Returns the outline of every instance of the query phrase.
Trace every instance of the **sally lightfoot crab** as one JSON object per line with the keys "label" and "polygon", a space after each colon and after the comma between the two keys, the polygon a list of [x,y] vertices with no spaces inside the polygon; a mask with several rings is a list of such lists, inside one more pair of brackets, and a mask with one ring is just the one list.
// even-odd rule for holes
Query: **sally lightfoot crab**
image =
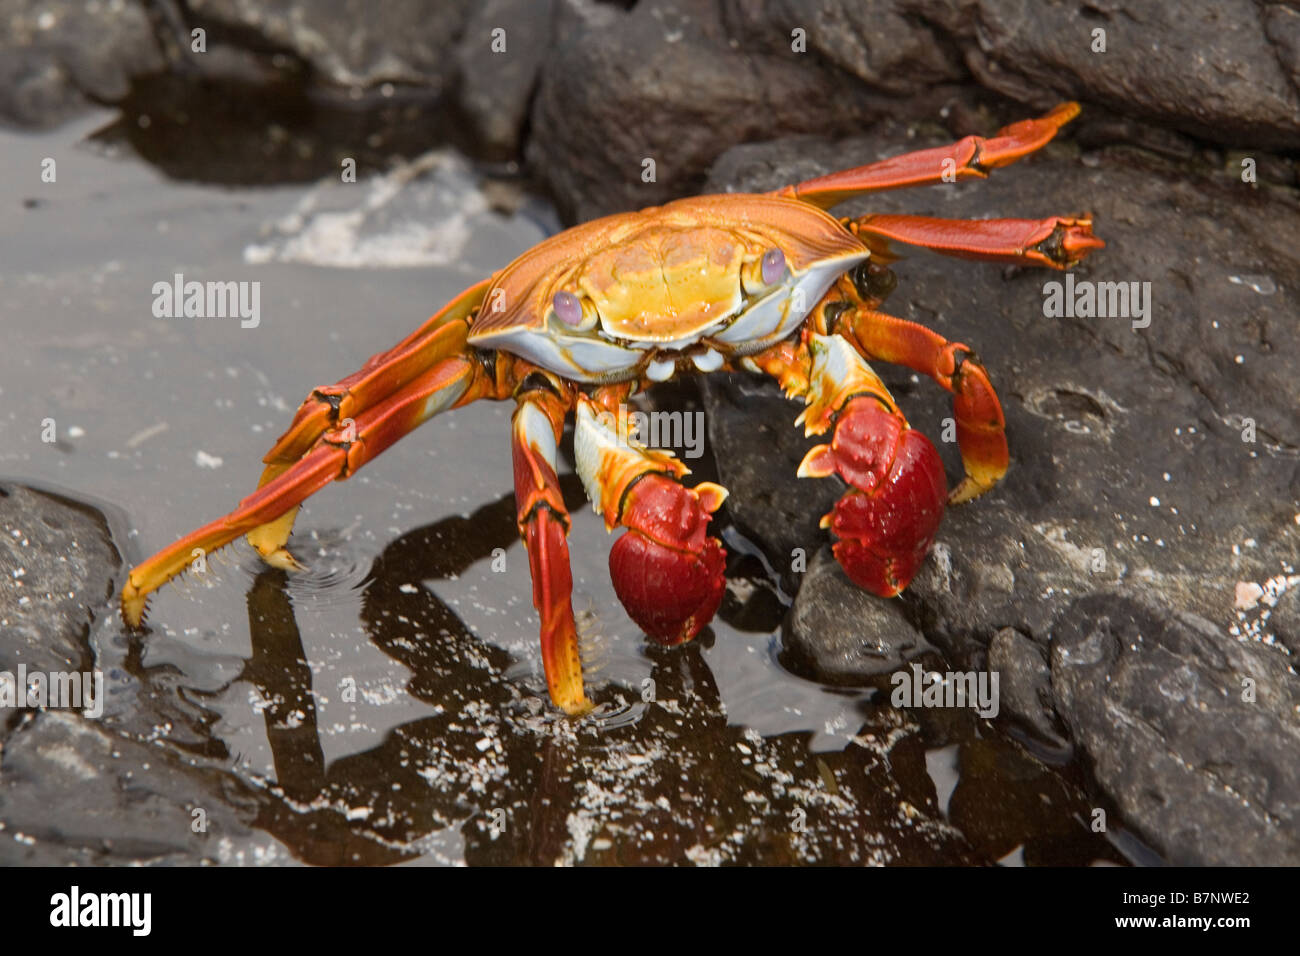
{"label": "sally lightfoot crab", "polygon": [[[824,210],[844,200],[884,189],[979,178],[1044,146],[1079,109],[1066,102],[1040,118],[1011,124],[989,139],[975,137],[832,174],[767,193],[708,195],[585,223],[544,241],[492,276],[468,288],[397,346],[370,358],[357,373],[309,394],[288,430],[268,453],[258,489],[227,516],[191,533],[132,570],[122,593],[122,613],[129,626],[140,627],[149,594],[186,569],[196,553],[208,553],[243,535],[270,565],[298,567],[286,546],[299,504],[332,481],[343,480],[434,414],[482,399],[513,399],[512,440],[518,523],[530,563],[547,682],[553,703],[571,715],[588,709],[571,600],[567,515],[557,477],[557,446],[569,413],[575,414],[574,445],[579,476],[608,529],[627,529],[611,550],[610,569],[616,593],[631,617],[651,637],[666,644],[689,641],[711,620],[723,596],[725,551],[707,527],[727,493],[716,484],[682,485],[687,469],[673,456],[628,439],[626,400],[634,392],[683,372],[744,369],[768,373],[806,406],[800,419],[809,435],[831,434],[800,463],[801,477],[839,476],[849,487],[823,521],[836,540],[833,553],[851,580],[880,596],[895,596],[907,586],[927,554],[947,503],[965,502],[994,486],[1009,465],[1003,414],[986,371],[968,347],[878,309],[893,283],[890,246],[894,241],[964,258],[1066,269],[1103,243],[1092,235],[1090,218],[949,220],[907,215],[874,215],[837,219]],[[901,364],[930,377],[951,393],[964,477],[950,493],[935,446],[911,426],[869,364],[871,358]]]}

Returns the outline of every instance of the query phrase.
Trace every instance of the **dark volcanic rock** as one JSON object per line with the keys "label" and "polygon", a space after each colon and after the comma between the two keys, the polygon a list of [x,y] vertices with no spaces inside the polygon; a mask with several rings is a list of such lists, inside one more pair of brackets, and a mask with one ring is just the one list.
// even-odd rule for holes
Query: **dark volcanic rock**
{"label": "dark volcanic rock", "polygon": [[192,766],[174,750],[119,736],[92,721],[64,712],[37,712],[6,740],[0,764],[0,813],[8,838],[0,840],[0,865],[194,864],[219,860],[219,839],[247,836],[250,831],[241,816],[251,821],[256,811],[254,801],[238,794],[239,786],[230,776]]}
{"label": "dark volcanic rock", "polygon": [[827,546],[808,558],[807,572],[794,603],[785,634],[786,662],[797,674],[832,683],[857,683],[865,676],[891,672],[930,648],[918,630],[907,620],[901,602],[881,600],[849,583]]}
{"label": "dark volcanic rock", "polygon": [[745,44],[772,53],[790,54],[795,30],[802,30],[808,57],[826,61],[873,88],[900,98],[922,94],[935,84],[959,80],[968,75],[958,54],[934,26],[909,13],[903,3],[889,0],[721,0],[722,16],[731,33]]}
{"label": "dark volcanic rock", "polygon": [[343,87],[368,87],[384,82],[413,84],[435,93],[450,86],[458,62],[456,52],[470,12],[478,5],[467,0],[442,0],[434,5],[418,0],[393,0],[378,5],[359,0],[331,0],[325,3],[308,0],[188,0],[186,6],[193,21],[258,38],[255,45],[284,50],[305,62],[328,83]]}
{"label": "dark volcanic rock", "polygon": [[[460,82],[458,97],[461,108],[472,121],[480,141],[490,148],[508,153],[518,152],[526,117],[542,63],[549,50],[555,0],[487,0],[473,12],[457,54]],[[494,48],[495,30],[505,31],[498,37],[504,48]]]}
{"label": "dark volcanic rock", "polygon": [[[1079,98],[1107,105],[1119,112],[1155,121],[1216,142],[1293,149],[1300,144],[1300,96],[1297,92],[1300,52],[1296,12],[1281,5],[1224,4],[1218,0],[1186,0],[1177,4],[1155,4],[1126,0],[1094,4],[1030,3],[1020,0],[903,0],[896,7],[940,28],[980,83],[1027,104],[1046,106],[1062,98]],[[1104,38],[1104,52],[1093,48]]]}
{"label": "dark volcanic rock", "polygon": [[989,671],[999,673],[999,701],[1002,714],[1020,720],[1040,739],[1059,749],[1066,749],[1068,745],[1055,728],[1049,663],[1041,646],[1012,628],[1003,628],[994,635],[988,650]]}
{"label": "dark volcanic rock", "polygon": [[117,4],[90,5],[72,0],[0,0],[0,22],[6,26],[0,37],[0,117],[26,125],[51,126],[86,107],[87,101],[116,102],[126,96],[133,77],[163,69],[165,59],[156,41],[143,3],[128,1]]}
{"label": "dark volcanic rock", "polygon": [[34,671],[66,670],[85,671],[91,662],[86,638],[95,613],[107,606],[121,559],[102,516],[85,506],[61,497],[5,481],[0,484],[0,671],[11,671],[20,663]]}
{"label": "dark volcanic rock", "polygon": [[1261,644],[1236,640],[1197,616],[1174,611],[1143,596],[1100,592],[1074,602],[1053,634],[1052,680],[1058,707],[1090,761],[1096,779],[1133,825],[1173,863],[1187,865],[1296,865],[1300,858],[1300,765],[1295,758],[1300,741],[1300,685],[1284,656]]}
{"label": "dark volcanic rock", "polygon": [[[1229,8],[1212,0],[1160,7],[1124,1],[1097,6],[1061,4],[1028,5],[1022,0],[710,0],[643,0],[627,10],[589,0],[563,0],[555,34],[562,39],[543,68],[527,156],[569,215],[577,220],[694,193],[712,160],[733,144],[800,133],[832,135],[865,129],[885,116],[900,119],[930,115],[941,104],[966,109],[979,99],[980,87],[1011,98],[1027,113],[1069,97],[1090,103],[1094,137],[1154,144],[1186,154],[1196,147],[1182,134],[1237,148],[1294,149],[1300,142],[1300,14],[1286,6]],[[1291,182],[1295,173],[1259,156],[1260,175]],[[641,180],[643,160],[655,159],[657,180]],[[1094,30],[1105,31],[1105,52],[1094,52]]]}
{"label": "dark volcanic rock", "polygon": [[[749,50],[733,39],[715,4],[665,0],[643,0],[628,11],[583,0],[571,0],[562,7],[555,35],[559,38],[542,71],[526,156],[570,216],[580,219],[628,208],[647,206],[697,191],[715,157],[730,144],[782,133],[851,131],[881,115],[883,98],[872,104],[859,84],[845,83],[843,76],[813,56],[791,52],[789,27],[772,27],[782,48]],[[646,160],[654,160],[654,181],[648,180]]]}

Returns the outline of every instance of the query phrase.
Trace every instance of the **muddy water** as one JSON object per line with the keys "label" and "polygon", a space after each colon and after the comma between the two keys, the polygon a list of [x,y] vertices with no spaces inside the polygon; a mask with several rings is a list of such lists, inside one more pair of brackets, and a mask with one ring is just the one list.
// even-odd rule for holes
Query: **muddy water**
{"label": "muddy water", "polygon": [[[897,711],[878,688],[827,688],[788,673],[778,661],[783,601],[756,560],[734,557],[724,611],[698,643],[676,651],[649,647],[619,608],[606,573],[610,537],[567,476],[576,599],[598,713],[579,722],[556,718],[546,703],[526,559],[513,528],[507,406],[482,403],[432,421],[352,479],[321,492],[301,513],[292,545],[307,570],[291,576],[261,567],[242,542],[210,558],[207,569],[155,597],[145,636],[126,635],[111,607],[102,608],[90,640],[112,686],[105,727],[183,758],[239,825],[214,829],[194,861],[346,863],[641,862],[1084,863],[1122,858],[1086,826],[1091,811],[1070,768],[1050,769],[966,712]],[[439,151],[390,172],[361,169],[357,181],[231,188],[170,180],[128,148],[85,141],[112,117],[102,114],[42,136],[0,135],[0,313],[6,347],[0,355],[0,476],[56,489],[101,507],[131,563],[227,510],[254,487],[260,459],[312,386],[335,381],[404,335],[459,290],[542,239],[555,224],[546,204],[489,180],[456,152]],[[153,286],[185,280],[260,282],[258,319],[156,317]],[[41,161],[55,159],[57,182],[41,182]],[[689,388],[667,399],[689,408]],[[709,477],[708,447],[696,473]]]}

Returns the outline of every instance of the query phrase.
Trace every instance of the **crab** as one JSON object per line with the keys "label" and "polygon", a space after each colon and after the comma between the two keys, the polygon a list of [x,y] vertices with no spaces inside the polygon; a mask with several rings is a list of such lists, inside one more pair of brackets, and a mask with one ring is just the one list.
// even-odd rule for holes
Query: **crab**
{"label": "crab", "polygon": [[[335,480],[344,480],[431,416],[482,399],[513,400],[512,443],[518,526],[529,560],[547,686],[553,704],[571,716],[589,711],[571,596],[567,514],[560,488],[557,449],[571,413],[577,473],[608,530],[625,529],[608,557],[614,589],[628,614],[650,638],[669,645],[690,641],[711,621],[723,596],[725,551],[707,527],[728,493],[716,483],[682,484],[688,470],[675,456],[637,441],[626,402],[634,393],[683,373],[743,370],[768,374],[805,407],[795,424],[830,441],[813,446],[797,469],[800,477],[841,479],[848,487],[821,523],[834,537],[833,554],[852,582],[884,598],[906,589],[927,555],[946,507],[988,491],[1009,468],[1003,413],[988,374],[970,347],[879,309],[894,285],[892,244],[901,243],[963,258],[1066,269],[1104,243],[1092,234],[1090,216],[967,221],[889,214],[837,218],[826,210],[842,201],[880,190],[980,178],[1043,147],[1080,109],[1065,102],[1039,118],[1013,123],[989,138],[968,136],[950,145],[906,154],[760,194],[705,195],[583,223],[541,242],[498,272],[463,291],[411,335],[340,382],[314,389],[268,455],[258,488],[229,514],[176,541],[131,571],[120,598],[127,625],[141,628],[148,597],[194,560],[242,536],[273,567],[299,568],[286,546],[299,504]],[[930,378],[952,394],[956,436],[965,475],[950,492],[936,447],[909,423],[868,360],[898,363]]]}

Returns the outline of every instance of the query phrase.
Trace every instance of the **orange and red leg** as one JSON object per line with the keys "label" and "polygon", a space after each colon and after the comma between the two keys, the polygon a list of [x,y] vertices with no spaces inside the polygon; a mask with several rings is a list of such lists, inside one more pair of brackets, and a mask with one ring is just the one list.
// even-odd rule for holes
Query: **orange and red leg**
{"label": "orange and red leg", "polygon": [[[233,512],[183,537],[130,571],[121,596],[123,618],[132,628],[141,625],[148,596],[192,564],[196,554],[208,555],[243,535],[268,525],[281,525],[286,538],[289,524],[283,522],[303,501],[335,480],[344,480],[438,411],[483,396],[485,388],[482,367],[473,357],[457,355],[442,360],[391,395],[360,411],[342,427],[326,427],[298,460],[278,470],[277,474],[242,501]],[[281,538],[273,550],[279,550],[285,541]]]}
{"label": "orange and red leg", "polygon": [[1046,145],[1061,127],[1077,116],[1080,108],[1077,103],[1067,102],[1057,106],[1040,118],[1020,121],[1009,125],[992,137],[968,136],[950,145],[912,152],[852,169],[833,173],[778,190],[775,194],[799,199],[827,209],[853,197],[873,192],[976,178],[986,178],[989,170],[1008,165]]}
{"label": "orange and red leg", "polygon": [[1104,242],[1091,234],[1092,219],[1088,216],[1068,217],[1053,216],[1038,220],[1016,219],[961,220],[899,214],[876,214],[846,220],[845,224],[870,248],[875,261],[886,263],[898,260],[889,243],[901,242],[950,256],[982,261],[1041,266],[1063,270],[1072,267],[1091,251],[1104,247]]}
{"label": "orange and red leg", "polygon": [[567,539],[569,520],[557,474],[557,447],[573,397],[570,387],[557,379],[539,374],[529,381],[537,384],[516,394],[518,405],[512,419],[512,451],[518,526],[527,550],[533,588],[533,601],[541,619],[540,631],[543,665],[552,702],[570,715],[584,713],[593,706],[584,691],[581,659],[571,598],[572,580]]}
{"label": "orange and red leg", "polygon": [[345,479],[415,427],[438,412],[483,397],[498,397],[503,385],[491,379],[482,365],[464,350],[468,319],[481,301],[486,282],[468,288],[399,345],[370,359],[358,372],[335,385],[315,389],[301,407],[289,429],[268,454],[259,487],[229,514],[183,537],[130,571],[121,596],[123,618],[132,628],[141,625],[149,594],[190,567],[197,555],[207,555],[244,534],[268,562],[285,568],[297,566],[285,547],[298,505],[332,481]]}
{"label": "orange and red leg", "polygon": [[[1067,268],[1104,243],[1092,235],[1090,216],[1027,219],[955,220],[899,214],[878,214],[845,221],[846,226],[865,241],[878,262],[892,262],[891,240],[959,257]],[[911,152],[857,168],[836,172],[778,190],[775,194],[799,199],[826,209],[854,197],[880,191],[986,177],[989,171],[1012,163],[1044,147],[1079,111],[1079,105],[1071,102],[1058,105],[1042,117],[1013,123],[989,138],[969,136],[947,146]]]}
{"label": "orange and red leg", "polygon": [[785,343],[754,358],[757,366],[776,376],[789,396],[801,398],[808,404],[800,418],[808,435],[831,433],[831,442],[812,447],[799,467],[799,477],[841,477],[850,487],[821,522],[836,538],[832,551],[848,576],[860,586],[880,596],[890,598],[905,589],[922,564],[941,523],[946,497],[946,479],[938,453],[928,438],[910,426],[884,385],[847,339],[807,329],[798,343]]}
{"label": "orange and red leg", "polygon": [[[358,414],[393,394],[443,360],[465,353],[469,320],[480,305],[490,280],[483,280],[463,291],[395,347],[371,357],[357,372],[332,385],[315,388],[302,403],[288,429],[263,458],[265,466],[257,487],[268,485],[300,460],[328,430],[352,431]],[[290,571],[299,566],[285,546],[296,517],[296,509],[290,509],[277,519],[251,530],[246,538],[267,563]],[[443,404],[430,412],[448,408],[460,397],[445,389],[435,398]]]}
{"label": "orange and red leg", "polygon": [[710,516],[725,501],[726,490],[708,481],[687,489],[680,480],[689,470],[671,454],[646,448],[634,437],[625,404],[626,385],[598,389],[593,397],[578,396],[574,443],[579,474],[596,511],[602,514],[609,531],[621,526],[628,529],[610,551],[610,571],[615,591],[631,618],[652,638],[663,644],[679,644],[693,639],[713,618],[725,590],[724,570],[726,553],[718,539],[707,534]]}

